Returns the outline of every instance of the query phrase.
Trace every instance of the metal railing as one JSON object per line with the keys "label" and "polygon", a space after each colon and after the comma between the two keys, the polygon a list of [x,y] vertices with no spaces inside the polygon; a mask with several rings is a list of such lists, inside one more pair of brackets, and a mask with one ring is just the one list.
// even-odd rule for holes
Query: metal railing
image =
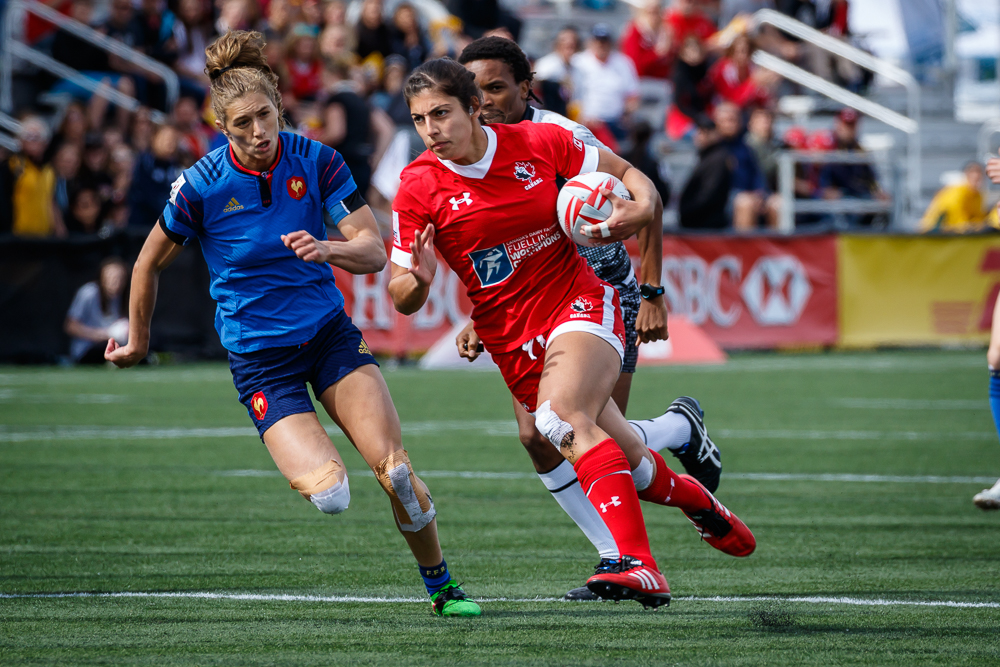
{"label": "metal railing", "polygon": [[0,113],[0,128],[9,132],[14,136],[6,134],[0,133],[0,146],[14,152],[20,151],[20,141],[16,138],[19,134],[21,130],[21,123],[7,114]]}
{"label": "metal railing", "polygon": [[823,164],[867,164],[887,161],[887,155],[881,152],[839,151],[780,151],[778,155],[778,189],[781,196],[781,206],[777,230],[788,235],[795,230],[795,213],[848,214],[887,213],[898,213],[898,197],[891,201],[884,201],[877,199],[846,198],[838,199],[795,199],[795,163]]}
{"label": "metal railing", "polygon": [[[68,66],[14,38],[14,22],[25,13],[33,14],[56,25],[61,29],[110,53],[119,57],[151,75],[151,80],[162,82],[166,89],[166,102],[168,113],[178,99],[180,90],[178,77],[172,69],[136,50],[52,9],[36,0],[8,0],[2,27],[2,54],[0,58],[0,110],[9,113],[13,111],[13,62],[15,57],[20,57],[32,64],[70,81],[117,105],[133,111],[141,105],[135,99],[99,82],[94,81]],[[158,112],[154,112],[154,120],[161,123],[164,117]]]}
{"label": "metal railing", "polygon": [[907,134],[907,201],[911,214],[919,208],[921,192],[921,145],[919,131],[921,111],[920,88],[914,77],[903,69],[773,10],[764,9],[754,13],[752,21],[754,28],[767,24],[903,86],[907,92],[907,116],[851,92],[801,68],[763,51],[754,52],[753,60],[757,65],[773,71],[781,76],[878,120]]}

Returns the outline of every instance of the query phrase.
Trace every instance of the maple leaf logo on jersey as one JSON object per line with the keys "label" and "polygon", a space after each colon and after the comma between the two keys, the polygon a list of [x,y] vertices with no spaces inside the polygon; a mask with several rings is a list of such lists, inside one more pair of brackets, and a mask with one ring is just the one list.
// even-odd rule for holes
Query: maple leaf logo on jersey
{"label": "maple leaf logo on jersey", "polygon": [[516,162],[514,169],[514,174],[517,179],[521,181],[528,181],[534,178],[536,171],[533,165],[529,162]]}
{"label": "maple leaf logo on jersey", "polygon": [[591,311],[594,307],[592,302],[585,297],[578,297],[571,305],[572,310],[578,313],[583,313]]}

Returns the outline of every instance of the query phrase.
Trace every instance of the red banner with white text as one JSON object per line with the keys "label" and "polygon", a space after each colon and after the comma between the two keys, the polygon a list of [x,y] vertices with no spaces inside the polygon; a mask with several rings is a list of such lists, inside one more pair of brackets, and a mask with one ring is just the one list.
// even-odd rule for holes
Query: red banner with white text
{"label": "red banner with white text", "polygon": [[[790,347],[808,345],[830,345],[837,342],[837,266],[835,237],[831,235],[785,237],[665,236],[663,242],[663,268],[662,277],[668,309],[704,330],[720,347],[732,349]],[[467,320],[471,307],[462,282],[441,260],[427,303],[412,317],[396,313],[387,289],[391,273],[390,264],[380,274],[356,276],[335,268],[336,283],[345,296],[346,308],[374,352],[396,356],[426,351],[454,326]],[[628,243],[634,262],[638,263],[636,242]]]}
{"label": "red banner with white text", "polygon": [[[700,327],[720,346],[729,349],[791,347],[809,345],[831,345],[837,342],[837,249],[834,235],[786,237],[678,236],[664,236],[662,282],[669,312],[687,317],[689,321]],[[636,245],[631,241],[630,246],[634,261],[638,262]]]}

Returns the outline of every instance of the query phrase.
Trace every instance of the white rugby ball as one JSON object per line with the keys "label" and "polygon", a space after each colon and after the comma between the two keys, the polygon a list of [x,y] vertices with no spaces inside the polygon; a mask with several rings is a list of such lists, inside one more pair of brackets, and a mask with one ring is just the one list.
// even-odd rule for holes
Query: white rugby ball
{"label": "white rugby ball", "polygon": [[[582,234],[581,228],[586,225],[598,225],[611,215],[613,208],[611,201],[601,194],[601,189],[608,189],[621,198],[631,200],[631,195],[619,178],[604,172],[590,172],[578,176],[568,181],[561,189],[557,201],[557,216],[562,229],[575,243],[585,246],[596,246],[596,238],[600,238],[600,232],[595,233],[595,239]],[[605,227],[604,237],[608,235]]]}
{"label": "white rugby ball", "polygon": [[128,318],[121,318],[112,323],[108,328],[108,333],[111,338],[114,338],[119,345],[126,345],[129,331]]}

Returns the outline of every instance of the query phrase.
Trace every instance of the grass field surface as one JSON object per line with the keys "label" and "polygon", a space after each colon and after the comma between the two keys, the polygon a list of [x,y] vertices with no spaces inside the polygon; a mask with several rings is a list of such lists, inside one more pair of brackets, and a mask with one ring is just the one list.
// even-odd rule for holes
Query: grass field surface
{"label": "grass field surface", "polygon": [[988,408],[986,364],[982,352],[897,352],[864,354],[738,355],[723,367],[643,369],[634,377],[630,418],[658,416],[674,397],[686,393],[702,400],[710,432],[722,450],[724,470],[718,497],[744,519],[757,536],[758,550],[748,559],[734,559],[708,547],[678,510],[643,504],[653,550],[676,598],[669,608],[653,613],[634,603],[566,603],[558,599],[589,576],[598,555],[540,484],[517,439],[508,394],[498,374],[401,370],[385,373],[404,426],[404,446],[435,497],[444,552],[454,575],[485,609],[481,619],[434,618],[412,559],[395,529],[382,491],[339,430],[330,429],[351,473],[352,508],[337,517],[325,516],[288,488],[266,454],[222,364],[145,368],[127,371],[0,368],[0,665],[157,665],[504,664],[551,665],[1000,664],[1000,515],[973,508],[970,497],[1000,476],[1000,448]]}

